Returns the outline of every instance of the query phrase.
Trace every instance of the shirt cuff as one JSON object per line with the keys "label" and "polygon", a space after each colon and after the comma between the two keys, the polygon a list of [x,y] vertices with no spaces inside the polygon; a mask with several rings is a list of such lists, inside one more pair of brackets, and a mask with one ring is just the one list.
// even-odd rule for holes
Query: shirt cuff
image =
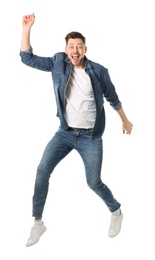
{"label": "shirt cuff", "polygon": [[25,53],[33,53],[33,50],[31,46],[30,48],[24,51],[20,51],[20,54]]}

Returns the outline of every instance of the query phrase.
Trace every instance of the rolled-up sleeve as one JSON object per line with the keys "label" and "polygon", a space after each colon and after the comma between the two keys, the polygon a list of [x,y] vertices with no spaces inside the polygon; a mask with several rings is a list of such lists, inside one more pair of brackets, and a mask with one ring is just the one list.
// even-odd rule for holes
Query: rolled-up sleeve
{"label": "rolled-up sleeve", "polygon": [[122,104],[119,98],[114,85],[111,80],[108,70],[107,68],[104,72],[104,96],[108,102],[109,102],[113,109],[117,110],[121,108],[122,108]]}
{"label": "rolled-up sleeve", "polygon": [[44,71],[51,72],[52,68],[52,58],[48,57],[44,57],[38,56],[33,54],[33,49],[31,46],[28,50],[24,51],[20,51],[21,62],[28,66],[29,66],[36,69]]}
{"label": "rolled-up sleeve", "polygon": [[122,102],[121,104],[120,100],[118,104],[113,106],[114,105],[110,105],[114,108],[112,109],[119,110],[121,107],[122,109]]}

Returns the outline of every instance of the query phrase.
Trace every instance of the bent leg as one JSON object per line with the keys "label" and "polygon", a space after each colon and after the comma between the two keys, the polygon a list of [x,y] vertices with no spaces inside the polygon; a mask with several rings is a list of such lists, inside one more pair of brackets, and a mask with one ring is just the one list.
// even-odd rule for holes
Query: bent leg
{"label": "bent leg", "polygon": [[121,205],[114,197],[111,191],[107,186],[107,185],[102,182],[101,177],[102,157],[103,157],[102,140],[101,138],[100,138],[96,140],[90,140],[92,139],[87,137],[83,142],[79,143],[78,149],[77,149],[81,156],[83,160],[85,167],[86,177],[88,186],[99,196],[100,196],[111,212],[113,212],[117,210]]}
{"label": "bent leg", "polygon": [[37,171],[35,182],[34,192],[33,199],[33,216],[37,218],[41,218],[45,204],[46,199],[48,191],[49,183],[49,179],[51,174],[56,166],[72,149],[67,143],[64,139],[59,130],[58,130],[52,139],[50,140],[45,149],[41,160],[38,166]]}

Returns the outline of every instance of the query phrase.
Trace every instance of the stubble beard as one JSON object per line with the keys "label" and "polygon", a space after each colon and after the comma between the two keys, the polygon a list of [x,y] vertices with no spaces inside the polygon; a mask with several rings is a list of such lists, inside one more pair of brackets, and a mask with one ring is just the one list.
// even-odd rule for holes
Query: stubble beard
{"label": "stubble beard", "polygon": [[74,65],[71,60],[71,62],[74,67],[80,67],[78,66],[84,67],[85,64],[84,57],[81,59],[76,63],[75,61]]}

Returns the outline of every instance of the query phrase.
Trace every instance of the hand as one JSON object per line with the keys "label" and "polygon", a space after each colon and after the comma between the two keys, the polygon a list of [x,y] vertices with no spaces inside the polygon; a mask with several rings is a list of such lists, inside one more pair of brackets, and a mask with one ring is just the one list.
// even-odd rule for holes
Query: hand
{"label": "hand", "polygon": [[131,133],[133,126],[133,125],[130,121],[126,120],[123,124],[122,126],[123,130],[123,134],[126,133],[127,134],[131,134]]}
{"label": "hand", "polygon": [[32,26],[35,20],[35,16],[34,13],[29,15],[23,16],[22,22],[23,28],[28,28],[29,30]]}

